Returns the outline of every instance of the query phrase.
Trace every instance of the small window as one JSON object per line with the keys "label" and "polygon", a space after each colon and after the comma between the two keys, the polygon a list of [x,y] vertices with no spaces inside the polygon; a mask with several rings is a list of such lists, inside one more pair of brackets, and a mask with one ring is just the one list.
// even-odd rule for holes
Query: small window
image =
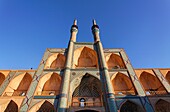
{"label": "small window", "polygon": [[85,100],[86,99],[82,98],[80,100],[80,107],[85,107]]}

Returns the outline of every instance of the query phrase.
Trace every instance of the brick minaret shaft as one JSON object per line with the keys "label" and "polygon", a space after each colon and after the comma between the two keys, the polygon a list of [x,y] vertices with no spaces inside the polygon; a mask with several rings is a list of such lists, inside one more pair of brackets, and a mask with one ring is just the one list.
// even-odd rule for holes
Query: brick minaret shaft
{"label": "brick minaret shaft", "polygon": [[65,67],[65,70],[63,75],[62,88],[61,93],[60,97],[61,96],[59,100],[58,111],[59,112],[66,112],[66,111],[68,107],[68,98],[69,94],[68,96],[69,90],[70,77],[70,73],[72,58],[73,52],[74,42],[76,42],[76,36],[78,31],[77,22],[75,19],[74,22],[72,26],[70,31],[71,33],[71,35],[68,47],[67,56]]}
{"label": "brick minaret shaft", "polygon": [[107,106],[107,110],[105,111],[112,112],[117,112],[117,109],[116,104],[114,98],[115,100],[115,97],[113,93],[113,90],[112,85],[110,79],[109,73],[107,67],[104,55],[102,43],[101,44],[99,33],[99,26],[97,25],[95,20],[93,20],[92,32],[94,37],[94,40],[97,48],[98,54],[99,59],[100,57],[100,66],[101,64],[100,68],[102,72],[103,82],[104,91],[103,91],[105,95],[103,96],[106,98],[104,98],[106,101],[108,105]]}

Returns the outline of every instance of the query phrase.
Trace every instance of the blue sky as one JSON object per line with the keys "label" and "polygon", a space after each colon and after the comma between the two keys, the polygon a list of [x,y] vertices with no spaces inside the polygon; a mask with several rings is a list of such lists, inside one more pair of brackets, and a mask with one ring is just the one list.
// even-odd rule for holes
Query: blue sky
{"label": "blue sky", "polygon": [[77,41],[82,42],[93,42],[93,36],[91,32],[92,19],[95,18],[100,28],[100,34],[101,38],[104,48],[124,48],[134,68],[162,68],[166,67],[170,68],[170,0],[101,0],[0,0],[0,69],[28,69],[32,68],[36,69],[38,66],[46,48],[66,48],[70,37],[70,28],[75,18],[78,19],[78,24],[79,30],[77,38]]}

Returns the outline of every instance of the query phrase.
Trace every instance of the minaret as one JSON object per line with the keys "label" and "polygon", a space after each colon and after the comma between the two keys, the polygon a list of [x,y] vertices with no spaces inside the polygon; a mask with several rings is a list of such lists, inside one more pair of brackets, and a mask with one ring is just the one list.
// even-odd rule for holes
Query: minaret
{"label": "minaret", "polygon": [[68,96],[69,91],[70,75],[71,64],[72,60],[73,52],[74,42],[76,42],[76,36],[78,31],[77,20],[74,20],[74,22],[72,26],[70,31],[71,33],[71,35],[68,47],[67,56],[65,67],[65,68],[62,81],[62,88],[59,101],[58,110],[57,112],[66,112],[66,111],[68,107],[68,98],[69,94]]}
{"label": "minaret", "polygon": [[99,42],[100,41],[99,32],[99,26],[97,25],[95,20],[93,20],[92,32],[94,36],[94,40],[95,42]]}
{"label": "minaret", "polygon": [[95,42],[98,53],[98,57],[100,58],[100,68],[102,73],[103,81],[102,81],[103,83],[102,84],[104,89],[103,93],[104,91],[104,96],[107,103],[108,104],[106,110],[108,112],[117,112],[117,109],[115,101],[115,97],[113,93],[113,90],[109,74],[105,59],[103,49],[102,42],[101,44],[99,33],[99,26],[97,25],[95,20],[93,20],[92,32],[94,37],[94,42]]}
{"label": "minaret", "polygon": [[77,20],[74,20],[73,24],[70,31],[71,33],[71,35],[70,40],[74,42],[76,42],[76,36],[78,31]]}

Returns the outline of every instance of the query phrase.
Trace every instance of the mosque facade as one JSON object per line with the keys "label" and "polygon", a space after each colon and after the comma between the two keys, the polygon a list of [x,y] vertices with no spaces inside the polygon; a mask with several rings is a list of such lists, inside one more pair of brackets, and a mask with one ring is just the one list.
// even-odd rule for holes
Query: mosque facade
{"label": "mosque facade", "polygon": [[94,42],[76,42],[76,36],[78,32],[78,27],[75,19],[70,31],[70,39],[68,44],[68,48],[59,49],[57,48],[47,48],[37,69],[35,70],[0,70],[0,112],[86,112],[156,112],[170,112],[170,68],[151,68],[143,69],[145,68],[137,69],[133,68],[127,55],[124,49],[119,49],[115,48],[107,49],[103,48],[99,33],[99,26],[93,20],[92,31],[94,38]]}

